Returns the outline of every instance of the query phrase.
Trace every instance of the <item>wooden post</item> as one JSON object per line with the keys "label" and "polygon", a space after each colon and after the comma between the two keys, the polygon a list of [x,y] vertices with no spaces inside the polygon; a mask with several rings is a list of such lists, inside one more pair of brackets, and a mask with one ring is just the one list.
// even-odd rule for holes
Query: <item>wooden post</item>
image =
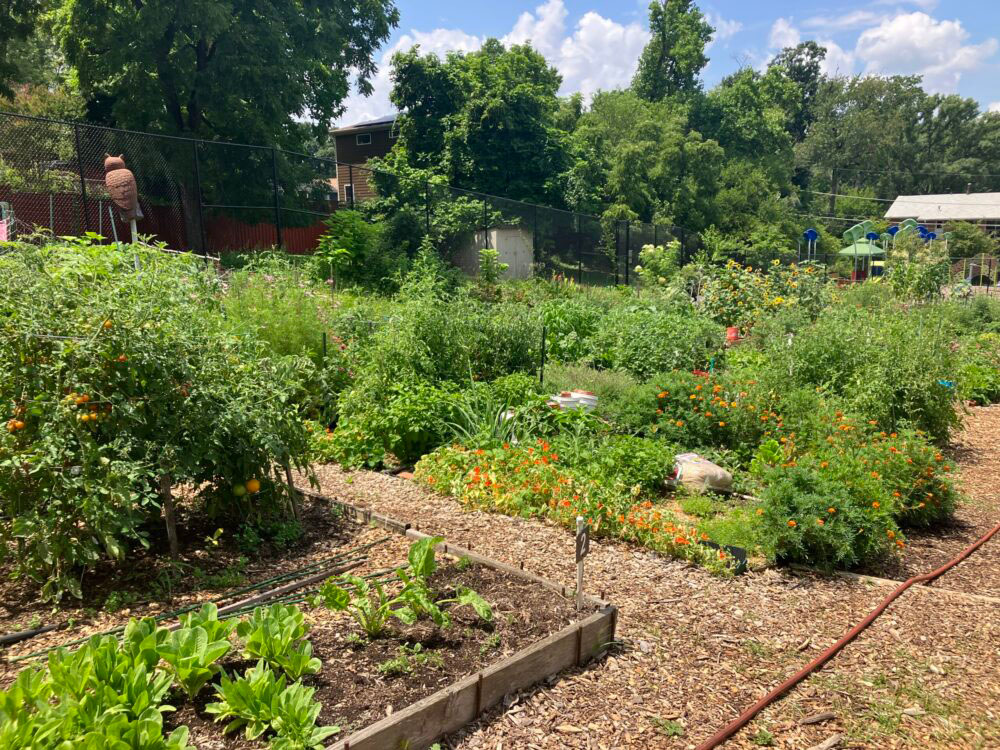
{"label": "wooden post", "polygon": [[301,519],[299,504],[299,497],[293,483],[290,465],[288,459],[284,459],[283,466],[286,480],[290,496],[293,514],[296,521],[300,521]]}
{"label": "wooden post", "polygon": [[172,495],[172,488],[171,477],[165,474],[160,476],[159,481],[159,489],[168,538],[171,558],[176,560],[179,556],[179,549],[177,532],[176,527],[175,508]]}
{"label": "wooden post", "polygon": [[[577,556],[577,569],[576,602],[578,611],[583,609],[584,603],[583,581],[584,577],[584,559],[585,555],[581,555],[578,549]],[[578,516],[576,520],[577,537],[578,541],[584,534],[584,520],[582,516]]]}

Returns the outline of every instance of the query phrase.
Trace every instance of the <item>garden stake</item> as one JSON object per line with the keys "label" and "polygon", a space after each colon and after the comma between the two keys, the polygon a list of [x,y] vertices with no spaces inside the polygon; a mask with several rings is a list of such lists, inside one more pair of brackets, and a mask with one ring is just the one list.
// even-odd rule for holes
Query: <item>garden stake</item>
{"label": "garden stake", "polygon": [[179,558],[179,549],[176,525],[175,512],[171,486],[171,479],[169,475],[161,475],[159,481],[159,488],[163,511],[167,532],[171,558],[175,560]]}
{"label": "garden stake", "polygon": [[541,337],[540,367],[539,370],[539,381],[540,385],[544,385],[544,373],[546,349],[546,327],[543,323]]}
{"label": "garden stake", "polygon": [[[290,465],[287,458],[283,460],[283,466],[291,500],[293,515],[296,521],[300,521],[300,513],[298,495],[293,482]],[[325,333],[324,340],[325,342]]]}

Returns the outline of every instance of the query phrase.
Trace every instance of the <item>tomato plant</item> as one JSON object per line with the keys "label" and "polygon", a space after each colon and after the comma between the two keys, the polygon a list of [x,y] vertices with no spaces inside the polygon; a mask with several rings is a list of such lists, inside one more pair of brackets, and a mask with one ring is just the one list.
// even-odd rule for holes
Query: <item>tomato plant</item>
{"label": "tomato plant", "polygon": [[[266,512],[282,501],[282,486],[270,478],[276,464],[302,465],[308,436],[294,402],[313,366],[304,356],[273,357],[252,335],[237,335],[219,309],[220,280],[195,260],[142,248],[119,249],[84,240],[38,248],[23,245],[0,259],[0,279],[8,291],[0,303],[0,400],[8,419],[25,426],[0,431],[0,540],[4,551],[14,548],[14,571],[43,583],[43,597],[57,598],[67,591],[80,596],[80,572],[105,556],[122,560],[131,544],[148,544],[144,523],[160,512],[159,487],[186,482],[199,487],[211,510],[237,517]],[[239,498],[233,488],[249,484],[258,490]]]}

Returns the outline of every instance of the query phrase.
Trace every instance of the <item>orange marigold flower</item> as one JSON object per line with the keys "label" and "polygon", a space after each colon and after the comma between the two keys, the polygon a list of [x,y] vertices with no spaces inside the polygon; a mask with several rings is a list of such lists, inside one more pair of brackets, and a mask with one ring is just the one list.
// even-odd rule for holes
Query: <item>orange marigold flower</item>
{"label": "orange marigold flower", "polygon": [[719,424],[720,427],[724,427],[726,426],[726,422],[724,421],[720,421]]}
{"label": "orange marigold flower", "polygon": [[901,493],[898,491],[894,491],[893,494],[894,497],[899,498],[901,497]]}
{"label": "orange marigold flower", "polygon": [[887,530],[887,536],[890,540],[895,538],[895,532],[892,530]]}
{"label": "orange marigold flower", "polygon": [[702,389],[702,385],[698,385],[694,387],[696,391],[701,391]]}
{"label": "orange marigold flower", "polygon": [[786,523],[789,527],[793,528],[797,526],[797,522],[795,520],[791,519]]}
{"label": "orange marigold flower", "polygon": [[656,412],[657,415],[661,415],[663,414],[663,410],[661,409],[657,409]]}
{"label": "orange marigold flower", "polygon": [[694,394],[691,394],[689,397],[690,400],[693,400],[697,398],[698,397]]}
{"label": "orange marigold flower", "polygon": [[878,421],[874,420],[869,420],[869,425],[876,425]]}
{"label": "orange marigold flower", "polygon": [[568,500],[564,500],[563,499],[562,504],[565,507],[569,507],[570,505],[570,501]]}
{"label": "orange marigold flower", "polygon": [[872,471],[871,473],[871,477],[875,479],[876,479],[880,478],[880,474],[876,471]]}
{"label": "orange marigold flower", "polygon": [[820,518],[817,518],[816,521],[817,525],[821,526],[825,525],[825,523],[824,519]]}
{"label": "orange marigold flower", "polygon": [[823,461],[821,461],[820,466],[822,468],[826,468],[829,466],[829,462],[825,460]]}
{"label": "orange marigold flower", "polygon": [[676,424],[677,427],[682,427],[684,426],[684,422],[681,420],[677,420],[675,424]]}
{"label": "orange marigold flower", "polygon": [[662,391],[658,394],[658,398],[664,398],[668,395],[666,391]]}
{"label": "orange marigold flower", "polygon": [[872,503],[872,507],[876,509],[878,509],[880,506],[880,502],[878,501],[873,501]]}
{"label": "orange marigold flower", "polygon": [[483,449],[476,449],[474,452],[475,455],[483,455],[485,454],[485,450]]}
{"label": "orange marigold flower", "polygon": [[680,535],[675,537],[674,542],[678,545],[684,545],[689,544],[689,540],[685,537]]}
{"label": "orange marigold flower", "polygon": [[756,510],[756,514],[759,516],[763,515],[765,513],[764,512],[763,508],[757,508]]}
{"label": "orange marigold flower", "polygon": [[625,518],[624,515],[619,515],[618,518],[619,523],[623,523],[625,522]]}
{"label": "orange marigold flower", "polygon": [[897,546],[902,549],[903,548],[905,547],[905,543],[901,540],[897,540],[896,543]]}

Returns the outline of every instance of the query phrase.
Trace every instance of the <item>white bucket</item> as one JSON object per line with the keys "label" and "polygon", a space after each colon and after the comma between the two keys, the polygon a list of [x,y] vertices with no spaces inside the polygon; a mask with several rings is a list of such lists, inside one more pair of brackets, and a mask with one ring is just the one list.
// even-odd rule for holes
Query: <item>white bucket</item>
{"label": "white bucket", "polygon": [[571,395],[575,398],[578,405],[588,411],[595,409],[598,403],[598,397],[592,392],[580,390],[573,390]]}

